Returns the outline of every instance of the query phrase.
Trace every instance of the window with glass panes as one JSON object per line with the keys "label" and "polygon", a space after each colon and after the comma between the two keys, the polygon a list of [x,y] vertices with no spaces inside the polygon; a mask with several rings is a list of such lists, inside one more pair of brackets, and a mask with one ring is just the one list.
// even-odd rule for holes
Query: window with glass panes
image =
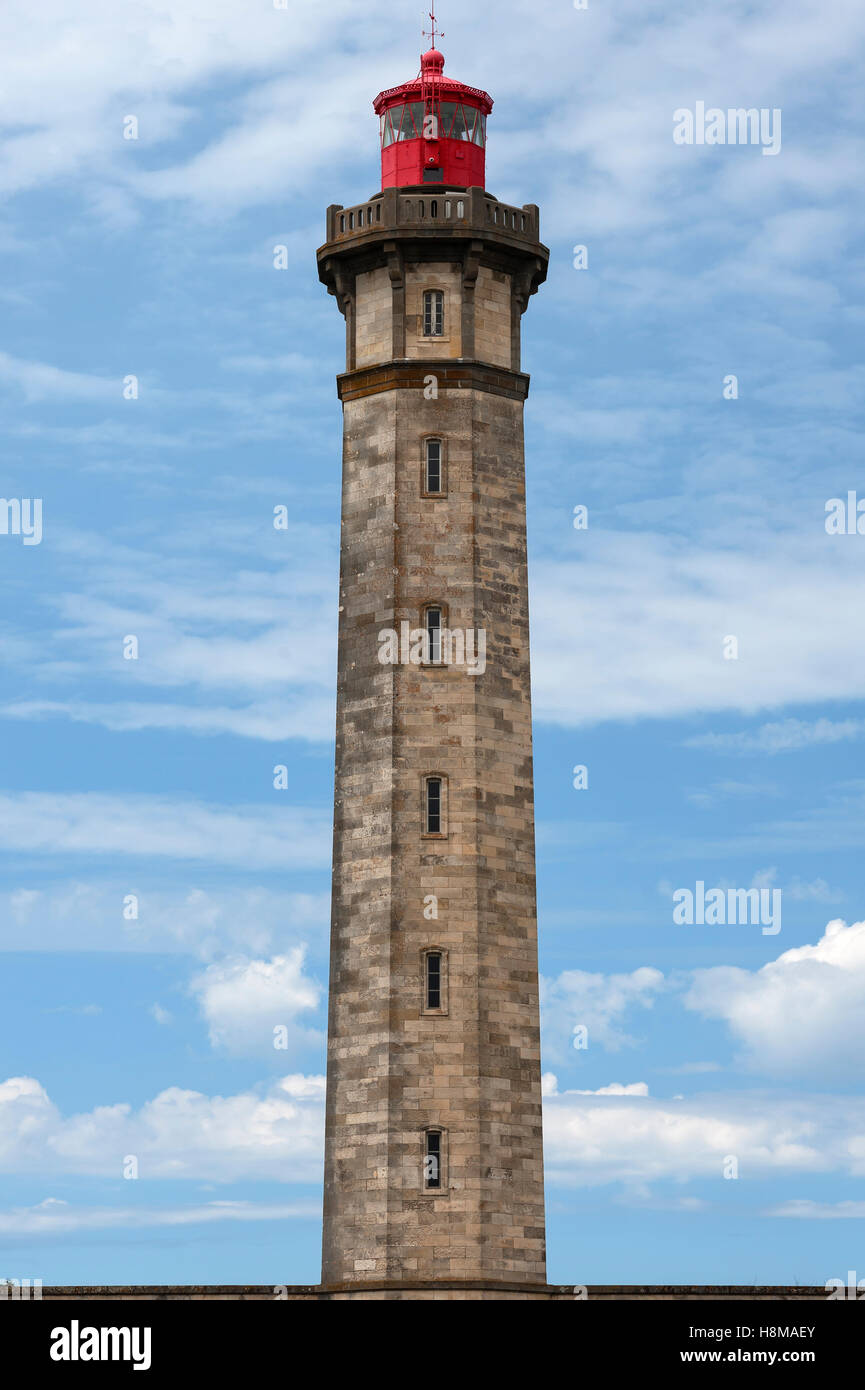
{"label": "window with glass panes", "polygon": [[443,616],[441,606],[431,605],[425,609],[425,623],[428,641],[429,662],[438,664],[441,660],[441,633],[443,624],[442,620]]}
{"label": "window with glass panes", "polygon": [[428,1009],[441,1009],[442,997],[442,955],[438,952],[429,952],[426,957],[426,980],[425,985],[426,1005]]}
{"label": "window with glass panes", "polygon": [[425,458],[424,491],[431,494],[440,494],[443,490],[442,457],[442,441],[437,439],[428,439],[425,444]]}
{"label": "window with glass panes", "polygon": [[426,1189],[437,1189],[441,1187],[442,1134],[438,1131],[428,1131],[426,1135],[426,1150],[424,1168],[424,1180]]}
{"label": "window with glass panes", "polygon": [[[442,102],[434,113],[437,125],[437,136],[473,143],[481,148],[485,147],[485,115],[479,110],[465,103],[455,102]],[[413,102],[393,106],[381,115],[381,145],[385,148],[396,142],[419,138],[423,136],[425,110],[423,102]]]}
{"label": "window with glass panes", "polygon": [[427,834],[442,834],[442,779],[438,777],[428,777],[425,783],[425,825]]}
{"label": "window with glass panes", "polygon": [[440,290],[429,290],[424,292],[423,301],[423,336],[441,336],[443,332],[444,302],[444,292]]}

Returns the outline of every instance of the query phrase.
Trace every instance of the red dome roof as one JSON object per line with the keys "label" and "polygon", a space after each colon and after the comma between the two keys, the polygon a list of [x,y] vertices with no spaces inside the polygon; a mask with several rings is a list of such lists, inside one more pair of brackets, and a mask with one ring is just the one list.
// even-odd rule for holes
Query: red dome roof
{"label": "red dome roof", "polygon": [[440,72],[443,70],[445,61],[444,56],[439,50],[432,48],[422,55],[421,60],[422,70],[431,70]]}
{"label": "red dome roof", "polygon": [[400,85],[380,92],[372,104],[377,115],[397,101],[418,100],[421,94],[422,77],[435,79],[437,98],[447,100],[460,100],[464,98],[488,115],[493,108],[493,99],[486,92],[442,75],[445,59],[438,49],[431,49],[421,56],[422,74]]}

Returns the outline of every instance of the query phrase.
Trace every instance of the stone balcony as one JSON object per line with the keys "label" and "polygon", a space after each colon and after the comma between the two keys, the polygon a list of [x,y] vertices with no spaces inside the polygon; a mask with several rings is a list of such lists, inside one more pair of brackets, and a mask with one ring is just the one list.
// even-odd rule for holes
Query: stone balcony
{"label": "stone balcony", "polygon": [[475,238],[479,233],[494,234],[498,239],[525,247],[539,243],[539,211],[537,205],[511,206],[497,200],[481,188],[449,189],[445,186],[423,185],[410,188],[387,188],[366,201],[347,208],[332,204],[327,211],[327,245],[334,250],[341,244],[350,243],[359,247],[385,232],[418,237],[441,235],[445,230]]}

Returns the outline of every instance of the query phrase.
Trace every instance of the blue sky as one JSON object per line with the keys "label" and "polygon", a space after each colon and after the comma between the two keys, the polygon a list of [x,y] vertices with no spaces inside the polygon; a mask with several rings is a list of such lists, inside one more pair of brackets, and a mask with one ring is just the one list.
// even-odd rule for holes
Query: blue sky
{"label": "blue sky", "polygon": [[[1,21],[0,410],[3,497],[43,499],[42,542],[1,534],[0,837],[0,1276],[59,1282],[314,1282],[318,1275],[339,516],[341,318],[315,275],[327,204],[358,202],[379,186],[375,94],[418,70],[420,7],[187,0],[119,5],[8,2]],[[524,365],[533,376],[526,421],[549,1257],[552,1282],[823,1282],[864,1266],[865,996],[864,537],[826,534],[825,502],[865,486],[861,457],[863,299],[861,70],[865,17],[859,0],[660,5],[637,0],[503,4],[441,11],[448,73],[492,93],[486,182],[505,202],[538,202],[551,272],[524,320]],[[696,105],[781,109],[783,147],[675,145],[673,112]],[[675,925],[672,893],[696,885],[782,890],[782,927]],[[575,765],[588,767],[588,789],[572,787]],[[573,268],[574,246],[588,247],[588,269]],[[275,765],[288,767],[288,788],[273,789]]]}

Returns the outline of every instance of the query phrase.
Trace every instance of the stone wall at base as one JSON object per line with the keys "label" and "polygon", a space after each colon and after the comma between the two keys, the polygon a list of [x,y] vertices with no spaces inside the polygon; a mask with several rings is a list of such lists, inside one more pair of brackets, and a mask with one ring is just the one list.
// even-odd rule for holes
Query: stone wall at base
{"label": "stone wall at base", "polygon": [[41,1301],[299,1301],[569,1301],[763,1301],[826,1301],[826,1290],[820,1286],[675,1286],[611,1285],[587,1286],[587,1300],[575,1299],[575,1285],[501,1285],[491,1281],[444,1281],[430,1285],[377,1282],[366,1285],[198,1286],[58,1286],[43,1288]]}

